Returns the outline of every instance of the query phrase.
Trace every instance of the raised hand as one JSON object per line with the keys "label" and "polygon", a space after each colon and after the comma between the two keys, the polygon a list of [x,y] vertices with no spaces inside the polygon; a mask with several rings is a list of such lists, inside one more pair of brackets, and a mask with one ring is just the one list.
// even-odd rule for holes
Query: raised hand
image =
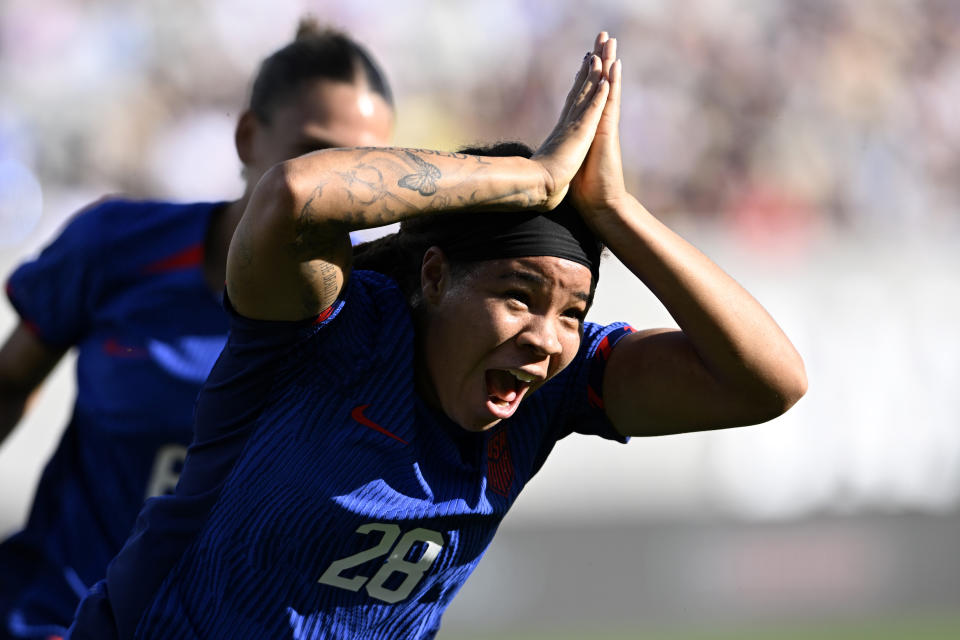
{"label": "raised hand", "polygon": [[575,204],[589,224],[594,215],[612,209],[626,194],[623,175],[619,135],[619,126],[621,95],[621,62],[616,58],[617,42],[615,38],[609,38],[606,33],[601,33],[595,43],[593,54],[602,60],[602,72],[609,82],[609,92],[586,159],[571,183],[572,195]]}
{"label": "raised hand", "polygon": [[[563,199],[571,181],[583,162],[591,145],[608,97],[609,85],[604,71],[610,66],[596,48],[585,56],[561,112],[560,117],[555,127],[531,159],[541,164],[547,176],[547,209],[552,209]],[[607,41],[606,33],[601,33],[596,39]]]}

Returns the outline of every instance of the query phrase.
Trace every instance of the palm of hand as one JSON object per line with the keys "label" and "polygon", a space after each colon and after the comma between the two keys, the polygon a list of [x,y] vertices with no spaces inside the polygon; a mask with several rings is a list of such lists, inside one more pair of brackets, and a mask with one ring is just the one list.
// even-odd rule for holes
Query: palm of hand
{"label": "palm of hand", "polygon": [[575,204],[588,221],[592,213],[612,209],[626,194],[622,166],[619,133],[621,70],[620,62],[616,58],[616,39],[598,39],[594,49],[603,57],[603,72],[610,81],[610,91],[589,150],[584,162],[571,182],[571,193]]}
{"label": "palm of hand", "polygon": [[[625,190],[618,136],[615,123],[606,123],[602,121],[590,150],[582,166],[571,182],[571,190],[575,205],[584,214],[609,208],[625,194]],[[604,124],[611,125],[604,128]]]}

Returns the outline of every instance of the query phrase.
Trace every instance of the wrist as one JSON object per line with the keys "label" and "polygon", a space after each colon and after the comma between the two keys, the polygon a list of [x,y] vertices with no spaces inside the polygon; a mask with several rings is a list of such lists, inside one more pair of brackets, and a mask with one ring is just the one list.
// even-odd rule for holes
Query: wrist
{"label": "wrist", "polygon": [[558,188],[556,179],[545,164],[536,159],[530,158],[534,162],[539,171],[536,179],[534,189],[531,195],[531,208],[544,211],[549,210],[556,206],[563,196],[557,197]]}
{"label": "wrist", "polygon": [[622,195],[588,203],[575,203],[583,218],[588,225],[597,236],[606,243],[608,238],[615,236],[623,231],[623,225],[633,218],[642,207],[636,199],[625,191]]}

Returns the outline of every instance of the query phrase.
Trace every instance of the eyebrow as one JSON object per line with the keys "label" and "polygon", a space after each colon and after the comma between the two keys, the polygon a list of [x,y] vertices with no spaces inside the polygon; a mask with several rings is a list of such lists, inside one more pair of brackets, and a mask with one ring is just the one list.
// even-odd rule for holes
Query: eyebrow
{"label": "eyebrow", "polygon": [[[527,271],[514,270],[500,275],[499,280],[520,280],[541,287],[546,285],[545,279],[541,276],[533,272]],[[590,295],[581,291],[573,291],[572,295],[589,305],[591,302]]]}

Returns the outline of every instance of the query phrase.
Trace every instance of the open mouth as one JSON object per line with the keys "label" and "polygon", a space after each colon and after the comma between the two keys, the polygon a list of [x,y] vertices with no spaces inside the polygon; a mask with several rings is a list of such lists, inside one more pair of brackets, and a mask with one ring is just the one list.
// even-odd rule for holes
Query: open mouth
{"label": "open mouth", "polygon": [[491,369],[486,371],[487,408],[496,418],[503,419],[510,418],[537,377],[516,369]]}

